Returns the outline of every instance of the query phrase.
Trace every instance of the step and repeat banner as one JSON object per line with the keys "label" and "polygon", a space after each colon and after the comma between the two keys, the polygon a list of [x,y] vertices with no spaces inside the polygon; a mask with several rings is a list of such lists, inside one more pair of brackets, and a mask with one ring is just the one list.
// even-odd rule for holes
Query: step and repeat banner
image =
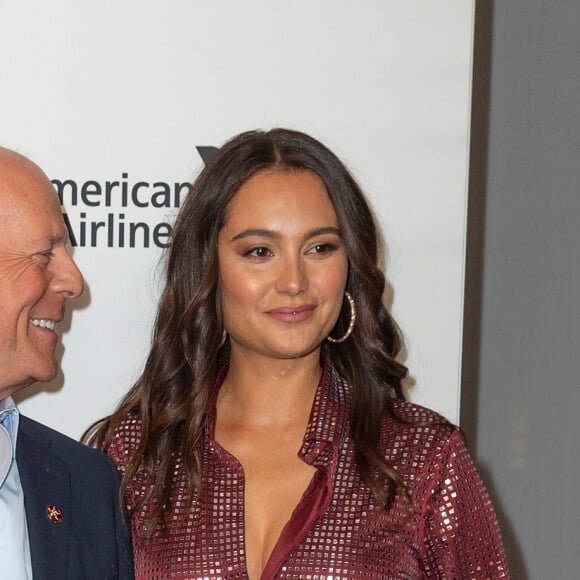
{"label": "step and repeat banner", "polygon": [[174,0],[163,3],[146,0],[103,1],[66,0],[9,2],[0,0],[0,143],[30,157],[46,171],[61,199],[77,262],[86,279],[85,295],[70,305],[66,320],[60,325],[62,371],[52,383],[32,386],[17,396],[21,411],[77,438],[91,422],[110,412],[138,375],[149,346],[151,325],[163,279],[162,254],[170,239],[173,220],[209,151],[242,130],[283,126],[306,131],[327,144],[345,161],[368,195],[383,231],[389,303],[406,336],[409,398],[458,420],[473,21],[474,1],[310,0],[279,1],[265,0]]}

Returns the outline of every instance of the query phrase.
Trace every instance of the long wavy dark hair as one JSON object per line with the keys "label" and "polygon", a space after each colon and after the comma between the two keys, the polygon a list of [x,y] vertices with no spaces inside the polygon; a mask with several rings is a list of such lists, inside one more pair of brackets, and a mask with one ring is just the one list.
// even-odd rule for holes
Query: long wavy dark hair
{"label": "long wavy dark hair", "polygon": [[[180,456],[187,472],[188,496],[203,501],[200,440],[211,402],[211,394],[224,358],[217,239],[228,204],[247,180],[262,170],[311,171],[318,175],[325,185],[337,215],[339,227],[349,263],[347,287],[357,304],[357,324],[352,336],[341,344],[323,343],[322,350],[351,388],[353,403],[350,432],[356,451],[356,464],[361,477],[387,511],[399,492],[407,494],[402,481],[378,449],[382,421],[385,413],[396,419],[392,403],[393,398],[404,398],[401,383],[407,372],[406,367],[396,360],[402,345],[401,335],[383,302],[385,279],[379,264],[379,243],[372,213],[360,188],[338,157],[317,140],[303,133],[285,129],[274,129],[266,132],[252,131],[237,135],[214,154],[195,182],[177,217],[166,263],[166,285],[162,294],[155,323],[151,349],[142,374],[113,414],[90,428],[83,439],[106,452],[120,423],[130,414],[141,421],[141,439],[123,474],[120,493],[125,493],[139,471],[151,475],[152,486],[134,511],[151,501],[152,509],[145,529],[165,528],[164,506],[170,505],[176,462]],[[331,335],[341,337],[349,323],[349,309],[346,303]]]}

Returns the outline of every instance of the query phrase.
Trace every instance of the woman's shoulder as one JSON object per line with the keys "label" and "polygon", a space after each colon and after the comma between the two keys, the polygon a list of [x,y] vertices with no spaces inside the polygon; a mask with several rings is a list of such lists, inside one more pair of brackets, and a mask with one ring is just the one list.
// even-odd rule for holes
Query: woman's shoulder
{"label": "woman's shoulder", "polygon": [[394,417],[388,417],[384,423],[382,436],[389,446],[423,449],[431,454],[449,445],[450,441],[463,441],[463,437],[459,428],[437,412],[417,404],[402,400],[393,400],[393,407]]}
{"label": "woman's shoulder", "polygon": [[418,425],[429,426],[435,429],[456,429],[457,427],[439,413],[421,405],[404,400],[395,399],[392,402],[395,415],[403,421],[412,425]]}
{"label": "woman's shoulder", "polygon": [[394,416],[388,416],[383,423],[381,438],[381,447],[386,459],[395,468],[410,492],[418,497],[424,497],[427,489],[444,474],[456,457],[465,457],[468,453],[463,436],[459,428],[438,413],[416,404],[405,401],[396,400],[392,402]]}
{"label": "woman's shoulder", "polygon": [[112,435],[109,446],[107,448],[107,453],[116,465],[119,471],[123,472],[126,465],[135,452],[141,440],[141,417],[134,413],[128,413],[115,428]]}

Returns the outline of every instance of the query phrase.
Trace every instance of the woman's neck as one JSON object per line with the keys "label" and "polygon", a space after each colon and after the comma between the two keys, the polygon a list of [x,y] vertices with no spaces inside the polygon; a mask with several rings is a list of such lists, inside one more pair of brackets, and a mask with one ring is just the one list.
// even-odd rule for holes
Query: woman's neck
{"label": "woman's neck", "polygon": [[262,357],[248,356],[242,353],[233,352],[230,358],[228,372],[221,387],[217,401],[218,414],[223,418],[230,417],[246,424],[265,427],[276,424],[282,425],[298,420],[302,421],[309,416],[312,403],[321,375],[320,352],[316,351],[306,356],[296,359],[274,359]]}

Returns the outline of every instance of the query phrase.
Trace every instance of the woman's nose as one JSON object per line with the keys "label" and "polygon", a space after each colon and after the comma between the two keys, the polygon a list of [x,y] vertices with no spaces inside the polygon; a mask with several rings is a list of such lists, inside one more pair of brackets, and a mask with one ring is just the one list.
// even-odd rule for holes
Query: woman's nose
{"label": "woman's nose", "polygon": [[308,289],[308,281],[305,270],[304,264],[302,259],[298,257],[289,257],[280,262],[280,271],[277,278],[276,287],[279,292],[291,295],[297,295]]}

